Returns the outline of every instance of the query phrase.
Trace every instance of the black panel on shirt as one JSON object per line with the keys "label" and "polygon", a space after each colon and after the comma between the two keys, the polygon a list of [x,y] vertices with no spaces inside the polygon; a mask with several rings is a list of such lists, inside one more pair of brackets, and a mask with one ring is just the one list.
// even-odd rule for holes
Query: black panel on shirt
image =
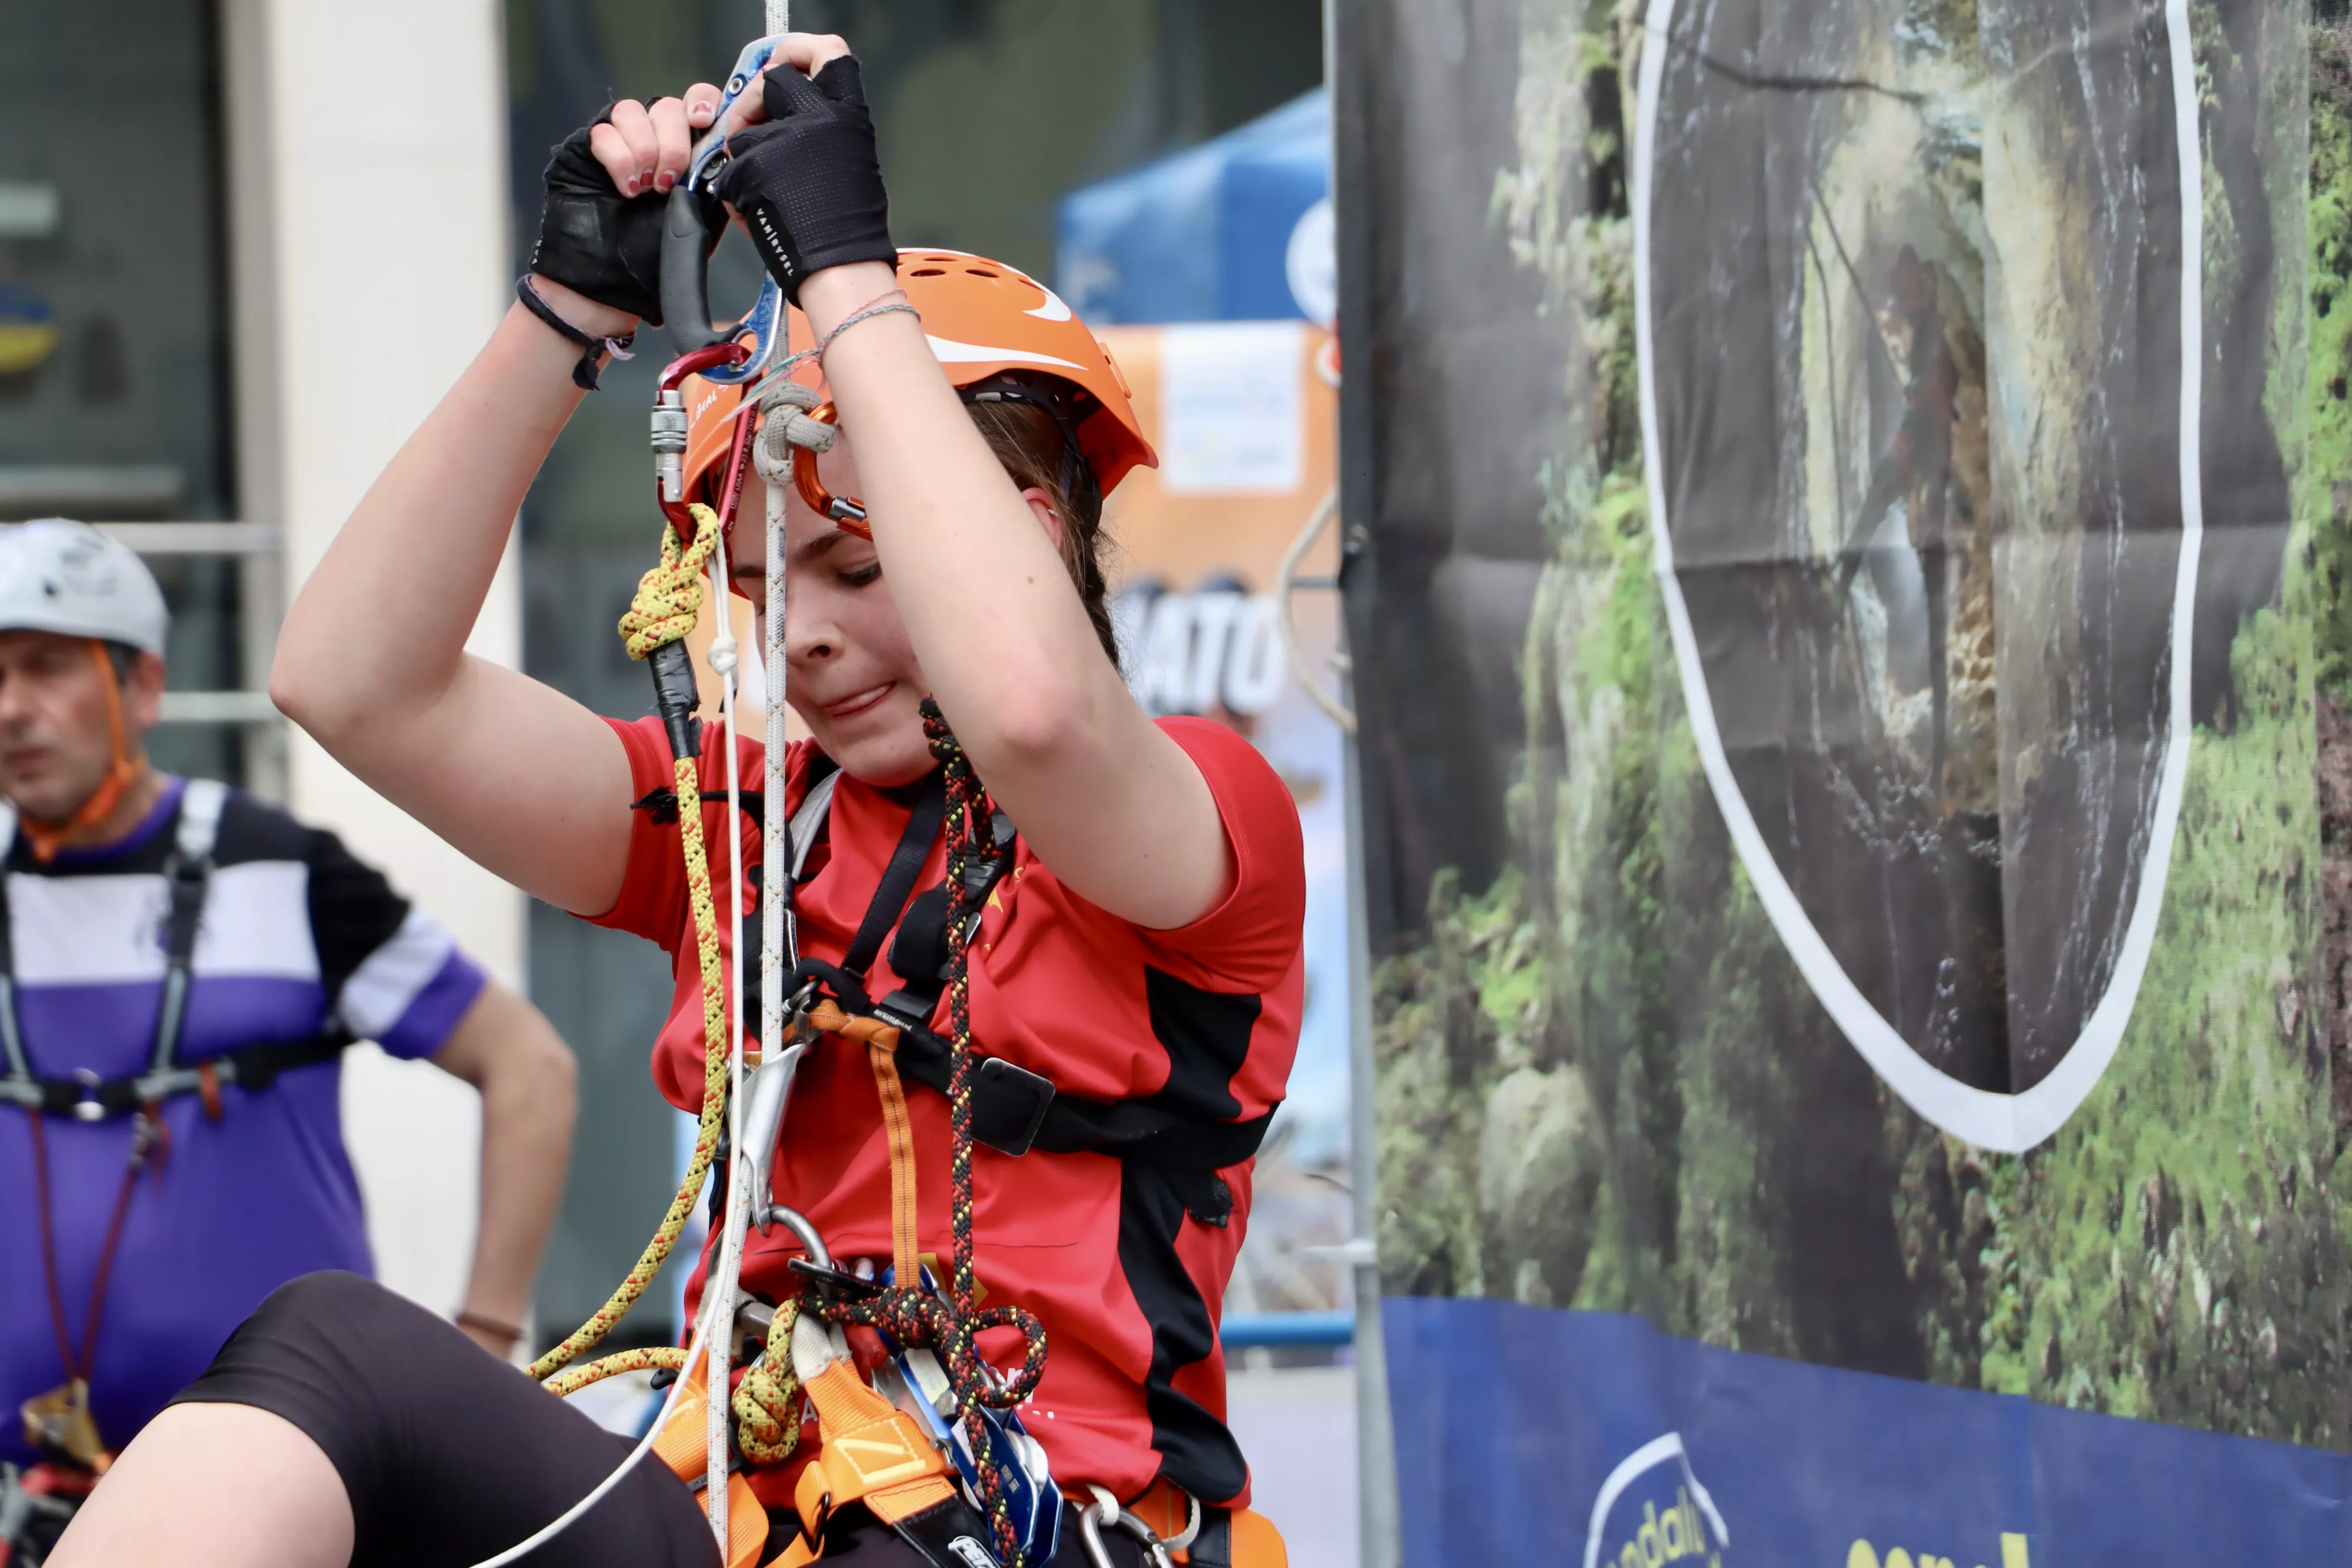
{"label": "black panel on shirt", "polygon": [[1175,1112],[1222,1120],[1237,1119],[1243,1108],[1229,1086],[1245,1060],[1254,1029],[1264,1005],[1258,994],[1221,994],[1198,987],[1147,964],[1144,982],[1151,1032],[1170,1055],[1170,1074],[1162,1089],[1146,1099],[1146,1103]]}
{"label": "black panel on shirt", "polygon": [[1160,1458],[1160,1474],[1209,1504],[1234,1498],[1247,1481],[1247,1467],[1237,1444],[1223,1423],[1195,1400],[1173,1388],[1175,1373],[1207,1358],[1216,1342],[1208,1308],[1174,1247],[1186,1215],[1186,1205],[1168,1173],[1136,1161],[1122,1163],[1118,1255],[1123,1275],[1151,1331],[1151,1359],[1144,1387],[1147,1412],[1152,1426],[1151,1447]]}
{"label": "black panel on shirt", "polygon": [[[217,833],[214,858],[216,868],[259,862],[299,862],[308,867],[308,911],[323,987],[331,1005],[339,1004],[342,986],[366,958],[398,931],[411,907],[375,869],[354,858],[333,833],[304,825],[275,805],[234,788],[228,793]],[[68,855],[47,866],[36,861],[23,835],[17,835],[5,861],[9,873],[53,877],[161,875],[175,846],[179,815],[176,807],[156,831],[121,855]]]}
{"label": "black panel on shirt", "polygon": [[380,872],[352,856],[335,835],[324,829],[308,828],[309,900],[311,927],[326,993],[339,1004],[344,984],[367,958],[395,934],[409,913],[410,902],[396,893]]}

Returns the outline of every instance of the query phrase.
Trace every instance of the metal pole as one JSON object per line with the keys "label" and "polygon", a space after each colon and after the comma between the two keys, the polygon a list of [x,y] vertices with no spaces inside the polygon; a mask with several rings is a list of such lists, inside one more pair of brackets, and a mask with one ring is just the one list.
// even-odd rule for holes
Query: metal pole
{"label": "metal pole", "polygon": [[[1354,1237],[1350,1244],[1355,1318],[1354,1357],[1357,1399],[1360,1558],[1362,1568],[1398,1568],[1401,1559],[1397,1470],[1385,1354],[1377,1246],[1379,1225],[1376,1094],[1377,1085],[1372,1023],[1364,808],[1358,727],[1341,735],[1346,822],[1350,1068],[1349,1163]],[[1323,10],[1324,78],[1336,133],[1339,120],[1338,12],[1346,0],[1325,0]],[[1342,686],[1344,705],[1358,714],[1351,662]],[[1329,184],[1336,215],[1342,201],[1335,155]],[[1349,518],[1344,503],[1339,517],[1344,569]],[[1343,466],[1339,494],[1347,500]],[[1343,633],[1349,620],[1343,605],[1340,622]]]}
{"label": "metal pole", "polygon": [[1355,736],[1343,736],[1343,779],[1349,837],[1347,869],[1350,1058],[1349,1166],[1355,1237],[1350,1245],[1355,1314],[1354,1356],[1358,1423],[1360,1560],[1364,1568],[1395,1568],[1400,1560],[1397,1479],[1381,1305],[1381,1278],[1376,1248],[1380,1213],[1377,1186],[1376,1078],[1372,1032],[1360,758]]}

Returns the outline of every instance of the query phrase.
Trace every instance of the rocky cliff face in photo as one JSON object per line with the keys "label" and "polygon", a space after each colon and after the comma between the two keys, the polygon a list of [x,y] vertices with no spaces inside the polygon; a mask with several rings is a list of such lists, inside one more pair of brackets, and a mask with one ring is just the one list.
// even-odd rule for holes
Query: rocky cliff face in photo
{"label": "rocky cliff face in photo", "polygon": [[[2116,0],[1908,5],[1683,0],[1663,41],[1633,5],[1448,0],[1474,58],[1513,61],[1485,227],[1453,243],[1510,260],[1536,299],[1525,345],[1552,379],[1527,406],[1544,561],[1528,568],[1515,755],[1497,799],[1510,847],[1497,872],[1465,864],[1404,889],[1375,984],[1387,1288],[1633,1313],[1712,1343],[2292,1442],[2352,1447],[2344,1337],[2351,1261],[2336,1166],[2352,858],[2352,422],[2344,384],[2351,366],[2352,61],[2344,18],[2249,3],[2189,6],[2203,253],[2183,280],[2170,45],[2161,7]],[[1669,633],[1642,435],[1630,160],[1643,48],[1664,47],[1649,257],[1659,491],[1721,750],[1774,865],[1854,984],[1923,1061],[1980,1089],[2031,1089],[2058,1066],[2110,982],[2150,848],[2173,673],[2172,605],[2188,501],[2205,527],[2190,604],[2189,745],[2145,964],[2115,1057],[2056,1133],[2021,1156],[1970,1146],[1895,1096],[1830,1016],[1731,839]],[[1412,777],[1413,711],[1432,688],[1376,649],[1360,659],[1370,765]],[[1375,368],[1492,305],[1419,291],[1380,321]],[[2200,298],[2195,490],[2182,491],[2181,289]],[[1374,459],[1376,553],[1394,468]],[[1440,419],[1431,445],[1498,443]],[[1423,796],[1376,791],[1391,815],[1430,812]],[[1412,92],[1396,88],[1402,137],[1416,132]]]}

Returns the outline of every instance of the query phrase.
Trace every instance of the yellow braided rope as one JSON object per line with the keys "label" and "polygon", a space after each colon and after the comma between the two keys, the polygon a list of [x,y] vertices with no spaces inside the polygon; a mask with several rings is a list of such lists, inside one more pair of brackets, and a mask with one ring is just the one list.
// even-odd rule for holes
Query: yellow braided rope
{"label": "yellow braided rope", "polygon": [[704,598],[708,563],[718,544],[719,532],[716,514],[708,507],[695,502],[689,509],[698,527],[693,542],[681,546],[675,529],[664,524],[659,563],[643,574],[631,605],[618,625],[630,658],[642,661],[657,648],[685,638],[697,624]]}
{"label": "yellow braided rope", "polygon": [[651,1347],[619,1352],[567,1369],[545,1381],[544,1386],[560,1397],[566,1397],[603,1380],[631,1372],[666,1368],[683,1372],[688,1355],[685,1347]]}
{"label": "yellow braided rope", "polygon": [[[667,1214],[636,1263],[605,1303],[566,1340],[530,1365],[530,1375],[544,1381],[603,1339],[642,1296],[681,1234],[709,1172],[720,1133],[729,1083],[729,1031],[718,928],[705,845],[696,759],[677,758],[675,776],[681,847],[699,961],[706,1041],[706,1074],[698,1136],[689,1166]],[[679,640],[696,625],[703,600],[705,567],[718,542],[719,523],[712,510],[698,503],[690,508],[698,529],[692,544],[681,547],[673,528],[663,529],[661,563],[646,573],[620,628],[631,658],[643,660],[656,648]]]}
{"label": "yellow braided rope", "polygon": [[732,1408],[739,1423],[738,1440],[747,1459],[755,1466],[780,1463],[793,1453],[800,1430],[800,1384],[791,1359],[790,1343],[800,1309],[799,1299],[788,1298],[775,1311],[761,1356],[749,1370],[732,1394]]}

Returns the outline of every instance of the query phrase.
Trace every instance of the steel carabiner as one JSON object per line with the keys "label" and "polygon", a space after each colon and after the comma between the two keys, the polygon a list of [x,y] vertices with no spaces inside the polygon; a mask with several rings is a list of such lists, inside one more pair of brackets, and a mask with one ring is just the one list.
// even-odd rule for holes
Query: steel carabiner
{"label": "steel carabiner", "polygon": [[759,82],[782,37],[771,35],[745,46],[730,77],[711,128],[694,151],[685,177],[673,186],[666,211],[660,257],[659,288],[665,321],[681,358],[719,344],[738,344],[748,334],[753,341],[748,353],[734,362],[706,363],[698,373],[716,385],[736,385],[751,380],[766,367],[778,332],[788,321],[781,289],[772,278],[765,277],[752,310],[730,328],[712,328],[708,290],[707,253],[711,233],[702,197],[708,171],[725,153],[725,119],[744,94]]}

